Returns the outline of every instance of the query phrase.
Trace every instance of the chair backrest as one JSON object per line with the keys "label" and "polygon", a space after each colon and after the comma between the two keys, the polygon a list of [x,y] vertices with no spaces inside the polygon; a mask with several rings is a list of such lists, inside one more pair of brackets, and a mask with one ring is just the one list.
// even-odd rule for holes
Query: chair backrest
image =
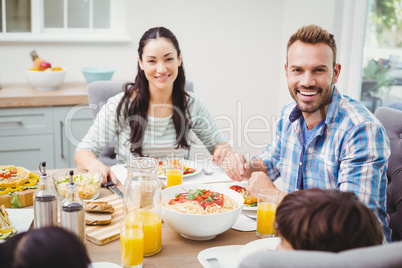
{"label": "chair backrest", "polygon": [[[102,107],[107,101],[111,97],[123,91],[124,82],[110,81],[96,81],[88,84],[88,98],[89,104],[92,114],[93,119],[95,119],[97,114]],[[98,159],[106,165],[110,166],[116,164],[116,156],[114,152],[114,139],[103,151],[100,155]],[[194,91],[193,82],[189,81],[186,81],[185,90],[192,92]]]}
{"label": "chair backrest", "polygon": [[386,107],[380,107],[375,111],[375,115],[383,125],[390,141],[391,153],[388,163],[387,178],[388,176],[387,199],[387,211],[390,216],[389,226],[392,231],[392,241],[402,240],[402,166],[402,111]]}
{"label": "chair backrest", "polygon": [[391,155],[389,160],[388,171],[387,173],[389,177],[397,171],[402,169],[402,111],[391,108],[385,107],[380,107],[375,111],[375,115],[383,125],[387,133],[387,135],[390,141],[391,147]]}
{"label": "chair backrest", "polygon": [[[88,84],[88,98],[92,113],[92,117],[95,119],[96,115],[109,98],[121,92],[122,92],[123,88],[124,82],[108,81],[96,81]],[[189,81],[186,81],[185,88],[186,91],[193,92],[194,90],[193,86],[193,82]]]}
{"label": "chair backrest", "polygon": [[401,267],[402,261],[402,242],[394,242],[390,244],[359,248],[343,251],[338,253],[319,251],[293,250],[269,251],[260,251],[244,258],[241,262],[239,268],[255,268],[262,267],[267,268],[272,267],[279,268],[298,267],[296,268],[311,267],[350,267],[373,268],[381,267],[384,268],[394,268]]}

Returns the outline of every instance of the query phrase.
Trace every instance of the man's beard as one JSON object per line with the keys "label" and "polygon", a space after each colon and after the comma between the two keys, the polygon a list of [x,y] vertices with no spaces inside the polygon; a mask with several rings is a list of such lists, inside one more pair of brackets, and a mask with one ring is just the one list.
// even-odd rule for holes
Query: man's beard
{"label": "man's beard", "polygon": [[324,91],[321,87],[312,86],[308,87],[300,86],[295,87],[293,91],[297,95],[300,90],[305,89],[303,90],[317,91],[317,95],[318,94],[325,92],[325,93],[319,101],[318,103],[306,103],[302,101],[295,97],[294,97],[301,112],[306,113],[314,113],[318,111],[324,107],[325,106],[329,104],[332,97],[333,89],[332,91],[333,83],[331,83],[327,90]]}

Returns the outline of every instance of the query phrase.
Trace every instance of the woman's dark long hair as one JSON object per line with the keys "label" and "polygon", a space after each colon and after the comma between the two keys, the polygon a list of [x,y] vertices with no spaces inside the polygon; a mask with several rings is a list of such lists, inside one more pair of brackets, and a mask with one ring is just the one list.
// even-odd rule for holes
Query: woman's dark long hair
{"label": "woman's dark long hair", "polygon": [[[129,141],[131,145],[130,152],[143,157],[142,147],[145,130],[147,126],[147,115],[149,107],[150,96],[149,87],[149,83],[143,71],[140,67],[138,62],[138,69],[136,78],[134,83],[126,83],[123,87],[124,95],[117,108],[117,121],[122,129],[128,123],[131,129]],[[176,133],[176,148],[190,149],[190,145],[188,141],[188,136],[191,124],[189,117],[188,108],[189,103],[188,95],[185,91],[185,76],[183,62],[178,68],[178,76],[174,82],[172,96],[173,113],[172,117]],[[177,57],[179,57],[181,52],[177,39],[171,31],[163,27],[155,27],[146,31],[140,40],[138,50],[139,57],[142,61],[143,49],[151,39],[165,38],[171,41],[177,51]],[[134,92],[136,92],[136,98],[130,103],[130,99]],[[121,111],[123,114],[123,119],[120,118]]]}

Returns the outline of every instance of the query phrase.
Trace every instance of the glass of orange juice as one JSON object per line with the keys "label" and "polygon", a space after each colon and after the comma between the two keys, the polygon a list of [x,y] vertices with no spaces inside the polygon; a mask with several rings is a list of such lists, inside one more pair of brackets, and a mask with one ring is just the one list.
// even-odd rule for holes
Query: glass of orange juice
{"label": "glass of orange juice", "polygon": [[166,175],[167,177],[167,187],[169,187],[177,185],[181,185],[183,180],[183,156],[175,154],[172,154],[167,157]]}
{"label": "glass of orange juice", "polygon": [[144,231],[144,252],[143,256],[146,257],[151,256],[157,253],[161,250],[162,244],[162,237],[161,233],[162,225],[162,220],[160,216],[156,213],[151,211],[137,210],[139,211],[134,212],[144,218],[143,233]]}
{"label": "glass of orange juice", "polygon": [[272,237],[275,235],[275,218],[276,210],[278,202],[279,192],[271,189],[262,189],[258,191],[257,221],[257,228],[256,233],[257,237],[263,238]]}
{"label": "glass of orange juice", "polygon": [[144,236],[143,228],[144,224],[144,218],[139,215],[134,213],[130,213],[120,219],[120,232],[121,254],[121,266],[125,268],[138,268],[143,267]]}

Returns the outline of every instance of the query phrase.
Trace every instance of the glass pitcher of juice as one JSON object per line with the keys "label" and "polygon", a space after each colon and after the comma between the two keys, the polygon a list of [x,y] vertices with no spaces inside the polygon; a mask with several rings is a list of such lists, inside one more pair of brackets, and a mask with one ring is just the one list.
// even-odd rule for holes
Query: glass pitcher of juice
{"label": "glass pitcher of juice", "polygon": [[134,213],[140,215],[144,218],[143,230],[144,236],[144,256],[150,256],[158,253],[161,249],[161,226],[162,221],[161,216],[161,186],[157,174],[157,169],[158,163],[156,159],[145,157],[138,157],[129,160],[127,163],[128,174],[125,184],[125,189],[123,202],[124,214]]}

